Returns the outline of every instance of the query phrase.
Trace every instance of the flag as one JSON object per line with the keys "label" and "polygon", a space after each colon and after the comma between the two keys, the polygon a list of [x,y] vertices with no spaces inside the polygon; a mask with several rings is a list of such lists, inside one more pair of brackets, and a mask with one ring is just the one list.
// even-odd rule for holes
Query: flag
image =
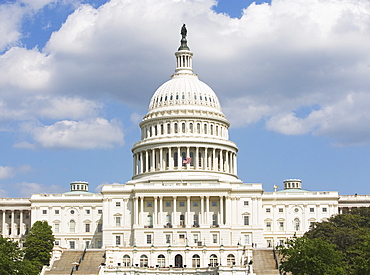
{"label": "flag", "polygon": [[187,158],[183,158],[183,164],[190,164],[192,159],[189,157],[185,157]]}

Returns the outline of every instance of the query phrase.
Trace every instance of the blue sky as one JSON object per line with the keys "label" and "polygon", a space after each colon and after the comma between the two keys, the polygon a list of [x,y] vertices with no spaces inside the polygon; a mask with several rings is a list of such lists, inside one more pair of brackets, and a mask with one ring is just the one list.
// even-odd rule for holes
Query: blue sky
{"label": "blue sky", "polygon": [[201,1],[147,0],[129,1],[23,0],[0,2],[0,197],[21,197],[36,193],[63,192],[68,190],[70,181],[85,180],[89,182],[91,191],[98,191],[101,184],[124,183],[132,177],[132,145],[140,139],[138,123],[146,112],[152,93],[173,74],[175,64],[174,53],[178,48],[182,23],[187,23],[189,46],[194,53],[193,66],[200,79],[212,87],[218,95],[225,113],[231,123],[230,139],[238,145],[239,178],[248,183],[262,182],[265,191],[271,191],[274,185],[282,186],[283,179],[302,178],[304,189],[337,191],[341,194],[370,194],[368,179],[370,175],[370,77],[370,17],[370,0],[282,0],[270,1],[207,0]]}

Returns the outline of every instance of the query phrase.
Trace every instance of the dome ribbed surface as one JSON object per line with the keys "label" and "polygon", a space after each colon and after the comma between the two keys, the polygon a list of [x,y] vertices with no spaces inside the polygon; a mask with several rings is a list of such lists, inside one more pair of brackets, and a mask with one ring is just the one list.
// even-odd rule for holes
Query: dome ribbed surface
{"label": "dome ribbed surface", "polygon": [[201,106],[214,108],[221,112],[219,101],[214,91],[206,84],[198,79],[197,75],[185,75],[181,74],[179,75],[174,75],[171,80],[167,81],[161,86],[160,86],[154,94],[150,102],[149,111],[159,108],[167,107],[186,106]]}

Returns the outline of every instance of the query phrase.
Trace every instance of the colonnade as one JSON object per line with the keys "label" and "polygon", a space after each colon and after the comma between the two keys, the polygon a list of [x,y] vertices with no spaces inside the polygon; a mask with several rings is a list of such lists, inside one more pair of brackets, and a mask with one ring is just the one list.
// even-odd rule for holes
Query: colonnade
{"label": "colonnade", "polygon": [[134,153],[133,158],[134,169],[133,174],[136,175],[143,173],[153,172],[158,171],[179,170],[179,166],[183,170],[199,170],[223,172],[233,174],[237,174],[236,153],[229,150],[212,148],[196,147],[191,147],[162,147],[149,149]]}
{"label": "colonnade", "polygon": [[[239,224],[241,223],[239,211],[240,205],[240,198],[227,196],[139,196],[133,198],[134,209],[133,224],[138,227],[142,226],[147,227],[172,227],[176,228],[207,227],[215,227]],[[150,219],[148,220],[149,215]]]}
{"label": "colonnade", "polygon": [[27,233],[27,226],[26,224],[30,223],[24,223],[27,218],[29,222],[30,216],[30,211],[28,210],[0,210],[1,212],[2,220],[1,225],[2,223],[2,229],[1,233],[3,237],[21,237],[25,234]]}

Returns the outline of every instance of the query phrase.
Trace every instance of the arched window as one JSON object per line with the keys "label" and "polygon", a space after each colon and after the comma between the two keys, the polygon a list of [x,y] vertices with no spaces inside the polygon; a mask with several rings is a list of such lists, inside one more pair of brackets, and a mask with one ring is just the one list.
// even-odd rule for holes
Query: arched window
{"label": "arched window", "polygon": [[185,123],[182,123],[182,133],[185,133]]}
{"label": "arched window", "polygon": [[207,134],[207,124],[204,124],[204,132],[203,130],[204,134]]}
{"label": "arched window", "polygon": [[192,152],[190,152],[190,156],[191,160],[190,162],[190,166],[194,167],[194,153]]}
{"label": "arched window", "polygon": [[200,123],[197,123],[197,132],[199,135],[200,131]]}
{"label": "arched window", "polygon": [[76,224],[74,220],[70,220],[69,225],[70,233],[75,233],[75,228]]}
{"label": "arched window", "polygon": [[227,257],[227,266],[230,266],[235,265],[235,256],[233,254],[229,254]]}
{"label": "arched window", "polygon": [[140,258],[140,267],[147,267],[148,265],[148,257],[145,255],[141,255]]}
{"label": "arched window", "polygon": [[200,151],[198,154],[198,166],[201,167],[202,167],[202,155]]}
{"label": "arched window", "polygon": [[169,122],[167,125],[167,134],[170,134],[171,132],[171,126]]}
{"label": "arched window", "polygon": [[171,220],[171,216],[172,215],[168,214],[166,216],[166,227],[170,227],[168,228],[172,227]]}
{"label": "arched window", "polygon": [[193,123],[190,123],[189,126],[190,133],[193,133]]}
{"label": "arched window", "polygon": [[210,126],[210,132],[211,130],[210,134],[213,135],[214,134],[213,129],[213,125]]}
{"label": "arched window", "polygon": [[209,261],[210,259],[210,266],[212,267],[216,267],[218,264],[218,259],[216,255],[214,254],[211,255]]}
{"label": "arched window", "polygon": [[178,132],[178,124],[176,123],[174,123],[174,131],[176,135]]}
{"label": "arched window", "polygon": [[192,267],[200,267],[200,256],[196,254],[194,256],[193,254],[192,261]]}
{"label": "arched window", "polygon": [[165,267],[165,256],[161,254],[162,255],[159,255],[157,259],[157,263],[159,267]]}
{"label": "arched window", "polygon": [[123,257],[123,261],[122,263],[124,267],[129,267],[131,264],[131,260],[129,255],[124,255]]}
{"label": "arched window", "polygon": [[178,167],[178,153],[176,152],[174,152],[174,167]]}
{"label": "arched window", "polygon": [[186,167],[184,166],[186,166],[185,160],[186,162],[186,153],[184,152],[182,152],[181,156],[182,154],[182,166]]}
{"label": "arched window", "polygon": [[294,218],[294,223],[295,231],[300,231],[300,221],[297,217],[295,220]]}
{"label": "arched window", "polygon": [[180,216],[180,225],[181,227],[185,227],[185,217],[182,213]]}

